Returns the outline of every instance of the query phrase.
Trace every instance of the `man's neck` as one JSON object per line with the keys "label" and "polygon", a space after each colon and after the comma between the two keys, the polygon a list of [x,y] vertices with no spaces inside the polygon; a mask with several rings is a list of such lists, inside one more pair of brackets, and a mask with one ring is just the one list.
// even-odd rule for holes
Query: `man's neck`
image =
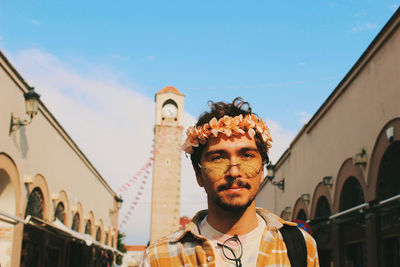
{"label": "man's neck", "polygon": [[208,205],[208,215],[207,220],[209,224],[217,230],[228,235],[232,235],[232,236],[236,234],[240,236],[248,233],[257,227],[258,223],[256,212],[255,204],[254,200],[251,205],[247,209],[243,211],[227,211],[227,210],[215,205]]}

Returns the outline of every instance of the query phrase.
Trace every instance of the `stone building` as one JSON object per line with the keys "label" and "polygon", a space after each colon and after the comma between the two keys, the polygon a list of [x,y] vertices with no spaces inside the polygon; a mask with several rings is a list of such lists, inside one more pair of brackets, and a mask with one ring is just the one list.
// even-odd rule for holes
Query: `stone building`
{"label": "stone building", "polygon": [[100,266],[106,262],[112,262],[115,257],[117,238],[118,205],[122,202],[111,188],[43,103],[39,101],[37,115],[34,111],[30,117],[26,115],[25,104],[35,93],[4,55],[0,52],[0,198],[0,263],[1,267],[14,266],[48,266]]}
{"label": "stone building", "polygon": [[400,84],[400,10],[397,10],[359,59],[318,110],[292,141],[289,147],[275,164],[268,167],[275,172],[270,172],[264,181],[256,201],[257,205],[266,208],[288,220],[300,219],[308,222],[318,244],[321,266],[371,266],[400,266]]}
{"label": "stone building", "polygon": [[156,108],[156,115],[154,131],[154,141],[155,139],[153,172],[152,195],[151,223],[150,234],[150,243],[155,241],[179,228],[180,203],[181,161],[182,127],[184,104],[184,95],[177,89],[171,86],[167,86],[159,91],[155,96]]}

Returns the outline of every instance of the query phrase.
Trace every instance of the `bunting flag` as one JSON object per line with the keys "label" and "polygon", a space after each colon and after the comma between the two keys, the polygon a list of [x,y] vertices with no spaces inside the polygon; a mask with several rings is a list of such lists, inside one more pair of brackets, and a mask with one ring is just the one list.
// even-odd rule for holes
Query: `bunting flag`
{"label": "bunting flag", "polygon": [[[134,201],[129,203],[128,210],[123,219],[120,223],[119,228],[121,228],[128,223],[130,218],[137,206],[147,183],[147,180],[151,172],[150,172],[149,168],[153,166],[155,155],[158,154],[165,143],[166,139],[166,126],[161,125],[161,131],[159,141],[156,146],[154,138],[153,138],[150,152],[151,156],[147,159],[144,165],[137,171],[135,175],[128,179],[118,190],[119,192],[124,194],[128,192],[137,191],[133,194],[129,194],[134,196]],[[183,127],[178,128],[182,131]]]}

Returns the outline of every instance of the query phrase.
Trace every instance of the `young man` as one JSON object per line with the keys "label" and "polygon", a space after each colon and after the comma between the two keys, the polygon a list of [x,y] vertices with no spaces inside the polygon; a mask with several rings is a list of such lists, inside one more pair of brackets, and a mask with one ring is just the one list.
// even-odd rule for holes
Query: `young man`
{"label": "young man", "polygon": [[[146,250],[142,266],[287,266],[294,266],[293,259],[289,260],[287,245],[281,232],[285,225],[293,226],[297,224],[288,222],[265,210],[256,208],[254,200],[260,185],[264,178],[264,166],[268,161],[268,151],[271,146],[271,139],[268,128],[262,120],[252,112],[249,104],[240,98],[236,98],[232,103],[210,102],[211,111],[202,114],[194,128],[190,127],[187,131],[187,137],[184,147],[185,152],[190,154],[198,184],[205,189],[207,196],[208,210],[198,212],[188,226],[150,245]],[[304,248],[304,263],[300,266],[319,266],[316,245],[312,237],[305,232],[297,230]]]}

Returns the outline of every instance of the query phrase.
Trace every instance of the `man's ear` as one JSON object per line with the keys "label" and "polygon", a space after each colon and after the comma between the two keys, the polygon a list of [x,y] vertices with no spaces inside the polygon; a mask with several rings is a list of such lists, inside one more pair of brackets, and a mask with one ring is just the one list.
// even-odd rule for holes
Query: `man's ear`
{"label": "man's ear", "polygon": [[194,164],[193,165],[193,166],[195,173],[197,181],[200,187],[204,187],[204,186],[201,170],[199,166]]}
{"label": "man's ear", "polygon": [[261,171],[261,175],[260,184],[264,181],[265,178],[264,173],[264,166]]}

